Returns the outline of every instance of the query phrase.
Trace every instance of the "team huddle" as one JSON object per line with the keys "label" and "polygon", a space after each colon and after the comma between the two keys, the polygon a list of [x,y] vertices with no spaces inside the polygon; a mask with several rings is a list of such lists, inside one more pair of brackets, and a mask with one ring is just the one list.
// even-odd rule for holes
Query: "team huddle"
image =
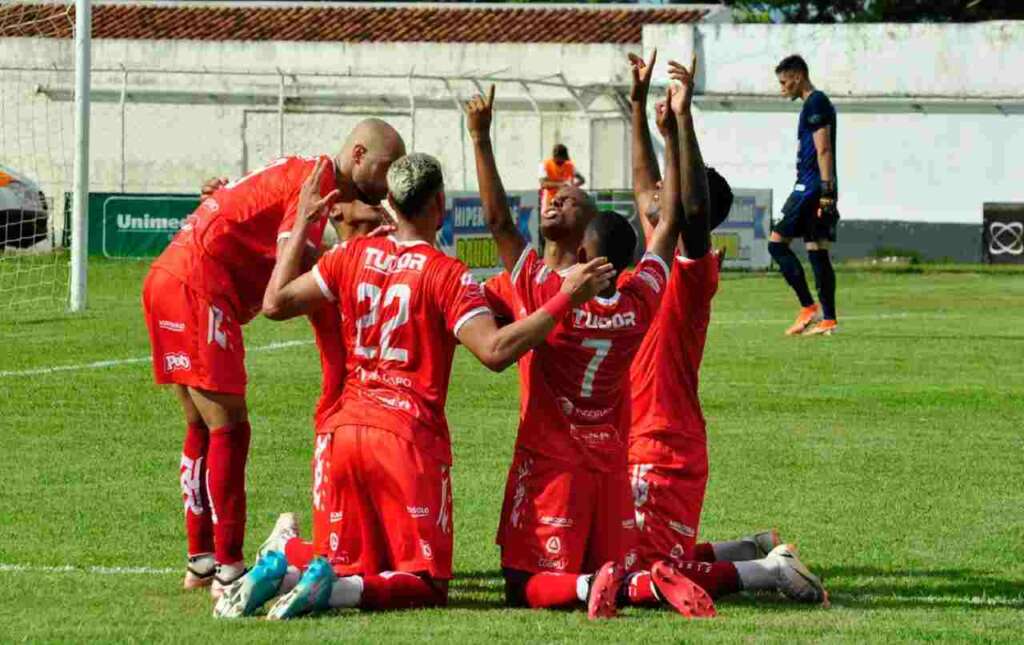
{"label": "team huddle", "polygon": [[[351,130],[337,156],[285,157],[234,182],[213,181],[199,207],[152,266],[143,288],[143,306],[151,341],[156,382],[172,385],[187,421],[180,471],[189,554],[184,587],[211,589],[217,618],[249,617],[268,604],[267,618],[284,619],[339,608],[374,610],[444,606],[453,572],[452,452],[445,407],[457,343],[494,372],[519,364],[520,417],[497,534],[508,605],[537,608],[585,607],[591,618],[611,618],[623,606],[665,606],[689,617],[714,616],[714,599],[743,590],[780,592],[794,601],[827,605],[825,588],[773,530],[726,542],[697,543],[708,470],[706,430],[698,396],[698,378],[721,262],[710,233],[728,214],[733,196],[727,182],[702,160],[691,113],[695,65],[668,64],[672,84],[655,107],[656,125],[666,144],[663,173],[658,166],[647,121],[647,100],[655,56],[646,61],[630,55],[634,191],[646,248],[637,261],[637,235],[625,216],[601,211],[575,181],[564,182],[540,214],[543,253],[533,248],[516,229],[490,143],[495,88],[465,105],[484,216],[505,271],[480,286],[463,263],[435,248],[434,239],[445,215],[444,177],[434,156],[407,152],[400,134],[384,121],[367,118]],[[301,539],[294,513],[283,513],[248,570],[243,555],[246,514],[245,470],[250,439],[242,326],[261,312],[273,321],[308,316],[320,354],[323,389],[314,414],[312,540]],[[341,242],[323,255],[319,251],[327,222],[335,226]],[[385,199],[394,218],[378,205]]]}

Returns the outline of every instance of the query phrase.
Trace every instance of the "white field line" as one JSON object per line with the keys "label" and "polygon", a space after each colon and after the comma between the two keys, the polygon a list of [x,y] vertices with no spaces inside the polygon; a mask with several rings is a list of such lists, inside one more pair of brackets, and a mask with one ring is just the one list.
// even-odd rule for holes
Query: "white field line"
{"label": "white field line", "polygon": [[[131,364],[148,363],[152,360],[150,356],[138,357],[97,361],[88,363],[52,366],[48,367],[19,370],[0,371],[0,378],[11,377],[45,375],[64,372],[101,369]],[[288,341],[275,342],[265,345],[247,349],[247,352],[254,352],[273,351],[292,347],[312,344],[313,340],[294,340]]]}
{"label": "white field line", "polygon": [[[925,605],[946,606],[962,605],[1017,608],[1024,608],[1024,596],[1013,597],[1007,596],[953,596],[933,595],[921,596],[890,594],[856,593],[846,593],[833,597],[833,607],[844,607],[848,603],[875,602],[879,603],[896,602]],[[65,565],[59,566],[31,565],[0,563],[0,573],[55,574],[124,575],[168,575],[181,573],[181,568],[162,568],[131,566],[118,566],[114,567]]]}
{"label": "white field line", "polygon": [[0,563],[0,573],[10,572],[15,573],[30,573],[53,574],[82,573],[94,575],[163,575],[177,573],[182,573],[180,568],[127,567],[115,567],[93,566],[84,567],[71,565],[51,566],[10,564]]}

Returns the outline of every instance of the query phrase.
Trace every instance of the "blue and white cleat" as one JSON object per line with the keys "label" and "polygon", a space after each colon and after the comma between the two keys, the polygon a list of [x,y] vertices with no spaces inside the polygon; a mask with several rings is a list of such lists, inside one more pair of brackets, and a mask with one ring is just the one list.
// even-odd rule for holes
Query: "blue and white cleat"
{"label": "blue and white cleat", "polygon": [[330,608],[329,603],[333,586],[337,578],[328,561],[319,556],[312,561],[293,590],[281,596],[270,608],[267,615],[267,620],[283,620],[295,618],[306,614],[323,611]]}
{"label": "blue and white cleat", "polygon": [[217,618],[237,618],[254,614],[259,608],[276,595],[287,570],[287,561],[283,553],[276,551],[269,551],[260,555],[255,565],[244,575],[227,587],[215,606],[213,616]]}

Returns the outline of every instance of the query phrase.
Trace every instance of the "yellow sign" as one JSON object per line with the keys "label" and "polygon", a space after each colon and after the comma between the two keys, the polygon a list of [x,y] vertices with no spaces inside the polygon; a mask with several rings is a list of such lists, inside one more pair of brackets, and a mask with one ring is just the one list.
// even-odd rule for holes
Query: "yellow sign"
{"label": "yellow sign", "polygon": [[720,234],[712,233],[712,248],[717,249],[724,247],[726,250],[726,259],[736,259],[740,257],[740,242],[739,235],[735,233],[728,233]]}
{"label": "yellow sign", "polygon": [[499,264],[496,246],[492,238],[488,237],[471,238],[460,237],[456,238],[456,257],[467,265],[470,269],[492,268]]}

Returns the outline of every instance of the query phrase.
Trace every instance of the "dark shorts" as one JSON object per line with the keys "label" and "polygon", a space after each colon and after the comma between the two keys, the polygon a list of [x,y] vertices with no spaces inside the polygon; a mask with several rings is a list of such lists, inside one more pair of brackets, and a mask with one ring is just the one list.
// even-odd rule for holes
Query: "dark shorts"
{"label": "dark shorts", "polygon": [[838,212],[830,217],[818,217],[819,192],[815,190],[805,192],[795,191],[791,193],[782,208],[783,218],[774,224],[773,231],[786,238],[802,238],[808,242],[824,240],[835,242],[839,216]]}

